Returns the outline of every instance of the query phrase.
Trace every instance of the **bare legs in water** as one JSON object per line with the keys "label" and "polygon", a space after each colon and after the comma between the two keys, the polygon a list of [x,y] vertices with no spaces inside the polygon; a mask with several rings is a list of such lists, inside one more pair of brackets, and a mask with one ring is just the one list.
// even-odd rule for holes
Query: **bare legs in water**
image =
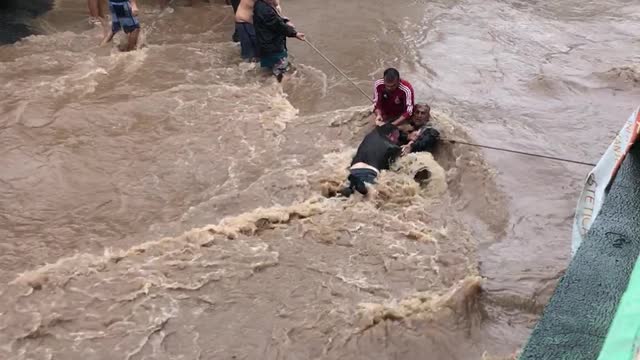
{"label": "bare legs in water", "polygon": [[140,31],[139,27],[132,32],[128,34],[128,40],[127,47],[126,51],[131,51],[136,49],[138,41]]}
{"label": "bare legs in water", "polygon": [[100,23],[103,29],[103,38],[101,42],[101,46],[102,45],[106,44],[111,36],[111,27],[109,23],[105,14],[105,5],[103,0],[88,0],[87,3],[89,11],[91,18],[99,20]]}
{"label": "bare legs in water", "polygon": [[[136,50],[138,40],[140,31],[140,27],[127,34],[127,44],[125,48],[120,47],[120,50],[128,52],[129,51]],[[105,43],[111,42],[115,34],[113,32],[105,41]]]}
{"label": "bare legs in water", "polygon": [[[138,7],[137,0],[128,0],[131,8],[131,12],[128,17],[133,17],[134,22],[135,20],[135,25],[130,25],[132,24],[126,25],[131,28],[135,26],[127,35],[127,45],[123,50],[121,47],[121,51],[131,51],[136,49],[137,47],[140,31],[140,26],[137,18],[139,11]],[[112,41],[115,35],[115,33],[111,30],[109,36],[105,39],[104,44]],[[129,29],[126,26],[125,29]]]}

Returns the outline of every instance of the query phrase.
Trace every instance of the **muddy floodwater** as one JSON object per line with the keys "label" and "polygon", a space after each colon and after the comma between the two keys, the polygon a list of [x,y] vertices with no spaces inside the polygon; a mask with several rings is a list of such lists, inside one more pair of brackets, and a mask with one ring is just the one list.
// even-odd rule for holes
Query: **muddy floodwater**
{"label": "muddy floodwater", "polygon": [[[173,11],[160,9],[156,1],[140,1],[144,48],[124,54],[116,46],[98,47],[101,29],[87,21],[86,1],[58,0],[50,11],[34,20],[22,19],[37,34],[0,49],[0,359],[128,359],[483,359],[507,359],[522,347],[569,260],[572,215],[588,167],[445,143],[437,152],[407,155],[381,176],[374,199],[324,197],[344,180],[355,149],[370,127],[366,119],[369,101],[303,42],[290,38],[288,46],[297,70],[284,87],[239,58],[239,46],[231,41],[233,11],[221,1],[173,3]],[[448,138],[591,162],[596,162],[640,100],[640,3],[634,0],[561,1],[497,0],[426,1],[422,0],[282,0],[283,9],[307,38],[367,92],[386,67],[395,66],[415,87],[417,101],[432,105],[435,125]]]}

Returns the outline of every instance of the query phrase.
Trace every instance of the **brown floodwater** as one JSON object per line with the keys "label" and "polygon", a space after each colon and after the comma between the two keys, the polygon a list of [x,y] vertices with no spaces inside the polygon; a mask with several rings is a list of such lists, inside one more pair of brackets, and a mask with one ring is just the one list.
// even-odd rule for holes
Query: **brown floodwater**
{"label": "brown floodwater", "polygon": [[[520,350],[568,261],[572,218],[577,196],[588,167],[446,144],[434,154],[410,154],[381,176],[375,199],[323,197],[345,179],[350,158],[367,129],[368,100],[304,43],[291,39],[289,46],[297,71],[284,87],[240,59],[238,45],[231,42],[232,10],[221,2],[174,3],[171,11],[161,11],[154,1],[141,1],[144,47],[131,53],[118,52],[117,44],[99,49],[100,29],[88,23],[85,1],[57,0],[53,10],[29,24],[43,33],[0,48],[0,335],[0,359],[500,359]],[[640,100],[640,4],[632,0],[560,1],[283,0],[284,11],[312,42],[368,92],[385,67],[394,66],[414,85],[417,101],[432,105],[435,125],[449,138],[595,162]],[[428,180],[415,179],[426,168],[430,174]]]}

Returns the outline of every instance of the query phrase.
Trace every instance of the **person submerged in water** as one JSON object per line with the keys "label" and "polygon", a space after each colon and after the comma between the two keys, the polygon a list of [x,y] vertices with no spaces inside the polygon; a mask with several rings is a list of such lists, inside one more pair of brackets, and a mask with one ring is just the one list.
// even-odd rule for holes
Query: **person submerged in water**
{"label": "person submerged in water", "polygon": [[367,186],[375,184],[376,180],[381,170],[386,170],[398,157],[401,153],[401,149],[398,145],[398,141],[400,133],[397,127],[392,124],[389,123],[376,127],[368,134],[367,134],[359,146],[351,164],[350,171],[348,178],[349,185],[340,191],[341,196],[350,197],[356,191],[364,195],[368,195],[368,190]]}
{"label": "person submerged in water", "polygon": [[387,170],[398,157],[406,155],[412,152],[421,152],[425,151],[432,152],[440,141],[440,133],[431,126],[430,106],[424,104],[418,104],[412,116],[400,129],[391,123],[386,123],[376,127],[363,139],[352,162],[348,179],[349,185],[340,191],[341,195],[348,197],[356,191],[364,195],[368,194],[368,185],[373,185],[381,170]]}
{"label": "person submerged in water", "polygon": [[432,152],[440,140],[440,135],[439,131],[432,127],[431,122],[430,107],[424,103],[415,105],[413,114],[408,122],[399,127],[401,131],[399,142],[402,147],[402,156],[412,152],[420,152],[425,151]]}

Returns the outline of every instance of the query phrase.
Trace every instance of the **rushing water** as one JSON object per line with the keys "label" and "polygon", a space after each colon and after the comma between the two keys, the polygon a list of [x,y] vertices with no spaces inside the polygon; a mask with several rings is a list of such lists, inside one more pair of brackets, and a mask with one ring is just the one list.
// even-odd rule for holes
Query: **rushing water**
{"label": "rushing water", "polygon": [[[27,25],[47,35],[32,36],[0,50],[0,271],[0,359],[472,359],[509,357],[521,347],[568,260],[571,220],[579,187],[589,168],[448,144],[435,154],[412,155],[399,161],[394,171],[383,173],[375,200],[324,198],[344,178],[349,160],[366,130],[367,100],[301,41],[288,40],[298,72],[283,87],[239,59],[239,47],[230,41],[233,18],[230,7],[214,2],[174,3],[175,11],[162,11],[151,1],[141,2],[145,47],[127,54],[113,47],[97,48],[101,31],[87,22],[85,1],[58,0],[51,11]],[[556,1],[283,0],[283,9],[311,41],[367,91],[385,67],[396,66],[415,87],[418,100],[433,106],[436,124],[447,137],[595,162],[640,99],[640,5],[632,0]],[[428,182],[416,182],[413,175],[425,167],[432,173]]]}

